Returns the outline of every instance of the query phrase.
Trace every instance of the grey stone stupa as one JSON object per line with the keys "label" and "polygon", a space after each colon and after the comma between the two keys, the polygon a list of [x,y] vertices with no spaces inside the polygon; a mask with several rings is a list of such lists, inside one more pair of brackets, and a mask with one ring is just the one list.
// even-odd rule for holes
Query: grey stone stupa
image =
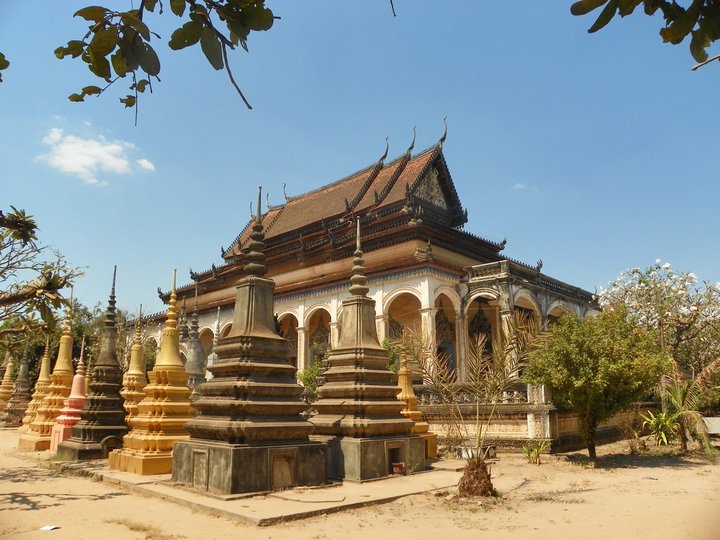
{"label": "grey stone stupa", "polygon": [[414,422],[400,413],[407,405],[396,396],[399,392],[395,374],[387,368],[387,354],[379,342],[375,324],[375,301],[367,296],[368,290],[360,242],[360,221],[358,220],[356,241],[349,297],[343,301],[342,322],[338,345],[328,353],[328,369],[324,372],[325,384],[318,388],[318,399],[313,405],[319,413],[310,420],[316,427],[314,438],[329,445],[328,472],[329,477],[360,481],[388,476],[396,470],[414,471],[425,468],[424,442],[418,437],[410,434]]}
{"label": "grey stone stupa", "polygon": [[188,386],[191,390],[190,400],[193,401],[199,397],[198,387],[205,382],[206,358],[201,345],[199,335],[199,327],[197,307],[197,286],[196,284],[194,310],[191,316],[188,337],[186,344],[186,354],[187,360],[185,368],[188,376]]}
{"label": "grey stone stupa", "polygon": [[5,409],[0,417],[0,427],[6,427],[8,428],[21,426],[26,410],[32,398],[31,391],[31,383],[29,379],[29,360],[26,355],[21,361],[18,373],[13,388],[12,396],[6,405]]}
{"label": "grey stone stupa", "polygon": [[91,372],[89,385],[90,393],[85,399],[84,406],[80,413],[80,420],[72,428],[71,437],[58,445],[57,458],[61,460],[81,460],[106,458],[111,450],[122,446],[122,439],[128,430],[125,420],[125,411],[123,405],[123,398],[120,393],[122,381],[122,371],[117,359],[116,348],[117,337],[115,299],[115,268],[113,274],[113,280],[101,336],[100,351]]}
{"label": "grey stone stupa", "polygon": [[230,334],[220,339],[216,351],[219,360],[209,368],[214,377],[200,387],[200,397],[192,404],[199,414],[185,425],[191,436],[189,440],[176,443],[173,452],[172,481],[216,494],[225,495],[279,489],[299,485],[317,485],[325,483],[325,445],[308,439],[313,426],[300,415],[307,408],[301,398],[302,388],[295,379],[295,369],[288,361],[289,343],[275,332],[273,317],[274,281],[266,277],[263,231],[259,197],[256,217],[253,224],[244,276],[237,283],[233,323]]}

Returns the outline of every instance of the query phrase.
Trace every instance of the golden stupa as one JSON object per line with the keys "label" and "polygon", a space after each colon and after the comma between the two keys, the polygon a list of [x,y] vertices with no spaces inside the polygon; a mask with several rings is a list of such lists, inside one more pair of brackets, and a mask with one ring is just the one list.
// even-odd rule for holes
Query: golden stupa
{"label": "golden stupa", "polygon": [[174,443],[188,439],[189,435],[184,426],[195,415],[189,400],[190,390],[187,384],[187,375],[181,360],[179,348],[179,336],[177,328],[177,305],[174,276],[168,311],[160,351],[153,369],[149,374],[149,383],[145,388],[145,397],[138,405],[138,415],[127,418],[132,430],[123,438],[123,448],[113,451],[109,456],[109,464],[111,468],[135,474],[148,475],[171,473],[172,467],[172,451]]}
{"label": "golden stupa", "polygon": [[38,451],[50,449],[52,427],[55,423],[56,419],[64,405],[64,401],[70,394],[74,374],[72,360],[72,350],[73,342],[71,321],[72,316],[69,310],[66,320],[65,327],[61,336],[59,349],[55,367],[50,377],[50,384],[42,401],[37,408],[35,417],[24,432],[20,433],[18,448],[22,450]]}
{"label": "golden stupa", "polygon": [[142,336],[140,323],[141,317],[141,311],[136,321],[134,341],[131,348],[130,361],[128,369],[123,378],[122,389],[121,394],[124,399],[124,406],[126,413],[126,421],[130,424],[130,418],[137,416],[138,412],[138,404],[145,396],[144,388],[147,384],[147,380],[145,372],[145,368],[144,349],[142,343]]}
{"label": "golden stupa", "polygon": [[24,417],[22,421],[22,425],[19,429],[20,432],[25,432],[29,430],[29,426],[36,417],[37,411],[48,392],[51,380],[50,377],[50,367],[51,359],[50,354],[49,335],[46,339],[46,344],[44,353],[41,362],[40,372],[37,380],[35,386],[31,401],[29,404]]}

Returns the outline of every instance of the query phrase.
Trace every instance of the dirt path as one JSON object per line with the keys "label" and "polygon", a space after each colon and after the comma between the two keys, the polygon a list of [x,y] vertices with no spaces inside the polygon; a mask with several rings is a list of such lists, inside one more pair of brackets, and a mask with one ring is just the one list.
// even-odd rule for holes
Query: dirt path
{"label": "dirt path", "polygon": [[[599,448],[602,457],[599,468],[586,468],[576,456],[549,456],[541,466],[528,465],[520,455],[502,455],[493,468],[494,483],[503,497],[480,502],[447,500],[451,494],[426,494],[403,498],[392,503],[263,528],[258,528],[192,511],[167,501],[128,493],[116,486],[83,478],[61,476],[34,463],[29,455],[16,452],[17,433],[0,430],[0,537],[12,539],[145,539],[149,540],[230,538],[234,536],[293,540],[334,538],[363,539],[405,538],[443,540],[452,538],[533,539],[547,538],[620,539],[645,538],[711,540],[720,538],[720,466],[697,457],[623,456],[624,443]],[[45,524],[61,527],[53,531],[38,530]]]}

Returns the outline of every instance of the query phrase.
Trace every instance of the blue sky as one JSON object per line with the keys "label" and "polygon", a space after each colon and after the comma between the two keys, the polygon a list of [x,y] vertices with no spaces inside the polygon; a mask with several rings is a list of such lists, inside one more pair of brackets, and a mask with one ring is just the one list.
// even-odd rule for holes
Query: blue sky
{"label": "blue sky", "polygon": [[[0,182],[3,210],[14,204],[36,217],[42,241],[55,246],[86,273],[75,293],[87,306],[106,301],[114,264],[118,264],[118,305],[134,311],[141,302],[150,312],[164,309],[155,292],[158,285],[167,290],[175,266],[181,283],[189,282],[188,269],[203,270],[220,261],[220,246],[229,244],[246,222],[258,185],[263,185],[273,204],[281,203],[283,182],[292,196],[336,180],[379,159],[388,136],[391,158],[405,151],[417,126],[417,149],[433,145],[442,134],[444,117],[448,116],[449,136],[443,151],[461,199],[470,214],[466,230],[493,240],[509,239],[505,255],[533,264],[542,258],[546,274],[593,291],[630,266],[648,266],[659,258],[709,281],[720,281],[718,140],[720,63],[710,64],[696,73],[686,45],[664,46],[659,37],[660,19],[638,15],[615,21],[596,35],[585,32],[595,18],[570,16],[569,1],[395,1],[398,17],[392,17],[388,0],[267,1],[280,19],[269,32],[250,35],[250,51],[230,55],[236,77],[255,109],[247,111],[222,72],[213,71],[198,48],[174,53],[165,46],[176,20],[169,9],[147,21],[164,39],[155,45],[162,59],[161,83],[141,99],[137,128],[132,113],[119,105],[123,85],[78,105],[65,97],[95,80],[80,61],[55,59],[53,49],[84,34],[85,22],[71,16],[88,2],[4,1],[0,7],[0,48],[12,62],[0,85]],[[127,2],[105,2],[120,9]]]}

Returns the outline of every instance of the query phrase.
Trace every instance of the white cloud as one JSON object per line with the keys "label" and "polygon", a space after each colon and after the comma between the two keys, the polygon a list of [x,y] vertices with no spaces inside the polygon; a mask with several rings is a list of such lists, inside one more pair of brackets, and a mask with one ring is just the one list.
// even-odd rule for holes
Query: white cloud
{"label": "white cloud", "polygon": [[515,184],[512,187],[513,190],[522,190],[527,188],[527,184],[519,182]]}
{"label": "white cloud", "polygon": [[154,172],[155,171],[155,167],[153,163],[146,159],[142,158],[137,160],[137,163],[140,167],[141,168],[145,170]]}
{"label": "white cloud", "polygon": [[[110,141],[101,135],[95,138],[84,138],[65,134],[62,128],[52,128],[41,141],[50,147],[50,152],[37,156],[38,160],[45,162],[52,167],[63,173],[77,177],[90,185],[101,186],[108,185],[108,182],[99,178],[99,173],[120,175],[131,173],[133,169],[128,153],[136,148],[132,142],[118,140]],[[146,159],[141,159],[136,161],[140,168],[149,171],[154,171],[154,165]]]}

